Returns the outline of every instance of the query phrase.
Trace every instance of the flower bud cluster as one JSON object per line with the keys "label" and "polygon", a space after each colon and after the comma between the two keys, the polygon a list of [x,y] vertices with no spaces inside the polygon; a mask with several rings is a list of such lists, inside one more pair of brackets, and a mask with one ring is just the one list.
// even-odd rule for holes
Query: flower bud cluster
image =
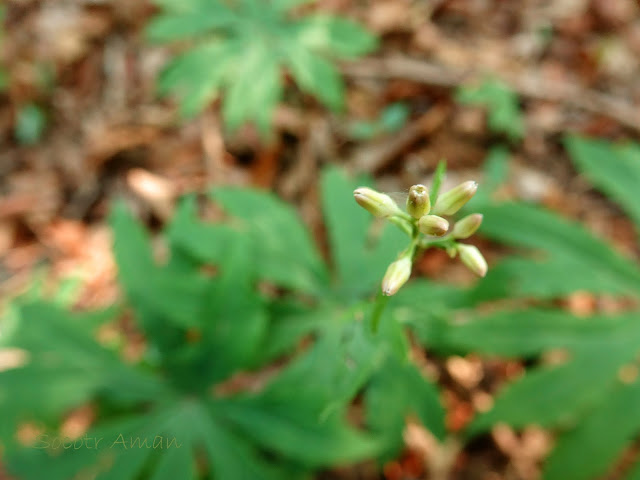
{"label": "flower bud cluster", "polygon": [[382,293],[389,296],[395,294],[410,277],[414,255],[417,248],[426,248],[436,246],[445,249],[452,258],[459,254],[463,264],[473,272],[482,277],[487,274],[487,263],[476,246],[458,243],[459,240],[468,238],[476,232],[482,223],[483,216],[477,213],[468,215],[457,222],[451,228],[448,220],[442,217],[455,214],[471,199],[477,190],[478,184],[474,181],[467,181],[441,195],[432,203],[428,188],[420,184],[410,187],[406,203],[406,212],[401,209],[391,197],[367,187],[360,187],[353,192],[357,203],[376,217],[387,219],[398,225],[403,225],[412,238],[409,247],[388,268],[382,282]]}

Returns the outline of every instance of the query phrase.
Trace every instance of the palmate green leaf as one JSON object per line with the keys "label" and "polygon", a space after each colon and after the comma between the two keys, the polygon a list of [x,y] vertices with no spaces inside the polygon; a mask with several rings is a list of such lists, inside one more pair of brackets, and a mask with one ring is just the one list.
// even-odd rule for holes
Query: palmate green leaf
{"label": "palmate green leaf", "polygon": [[336,275],[336,292],[342,298],[354,298],[371,293],[376,285],[380,282],[388,265],[392,262],[406,245],[407,239],[402,233],[387,224],[378,237],[372,239],[369,234],[372,222],[370,214],[363,209],[352,199],[354,189],[361,186],[346,177],[338,169],[328,169],[323,174],[321,182],[323,211],[330,241],[331,254]]}
{"label": "palmate green leaf", "polygon": [[293,26],[296,41],[309,50],[324,52],[340,57],[350,58],[369,53],[377,48],[377,41],[376,37],[355,23],[346,19],[324,15],[314,15],[301,20]]}
{"label": "palmate green leaf", "polygon": [[[225,415],[263,447],[290,457],[309,466],[350,462],[376,454],[382,446],[380,442],[345,425],[343,419],[352,398],[386,359],[389,351],[373,339],[366,325],[352,321],[343,327],[325,330],[310,350],[291,364],[259,394],[223,407]],[[293,403],[290,398],[297,398],[299,402]]]}
{"label": "palmate green leaf", "polygon": [[547,480],[587,480],[599,477],[607,472],[614,461],[621,456],[625,447],[630,444],[640,430],[640,382],[636,381],[630,384],[618,384],[609,393],[606,402],[588,413],[578,427],[560,436],[552,453],[545,465],[543,478]]}
{"label": "palmate green leaf", "polygon": [[317,467],[328,464],[342,464],[375,455],[380,447],[377,441],[339,422],[335,418],[321,419],[315,417],[300,404],[270,403],[257,397],[248,401],[243,405],[239,401],[224,408],[225,416],[241,429],[244,433],[266,449],[289,457],[310,467]]}
{"label": "palmate green leaf", "polygon": [[343,107],[344,93],[344,85],[341,77],[337,69],[333,66],[331,62],[295,43],[292,43],[287,46],[287,65],[296,81],[296,82],[303,90],[307,91],[316,96],[326,105],[331,109],[338,110]]}
{"label": "palmate green leaf", "polygon": [[466,87],[460,89],[457,96],[458,101],[465,104],[484,105],[488,106],[488,116],[489,128],[493,131],[499,133],[504,133],[512,140],[518,140],[522,138],[524,134],[524,124],[520,110],[518,96],[509,86],[498,80],[494,79],[487,80],[476,88]]}
{"label": "palmate green leaf", "polygon": [[567,427],[575,425],[582,419],[589,415],[589,411],[606,402],[612,389],[617,384],[617,374],[620,367],[636,358],[640,341],[640,328],[635,317],[625,319],[601,337],[599,342],[590,343],[570,350],[570,359],[567,363],[557,367],[542,367],[528,373],[521,379],[509,385],[497,395],[493,409],[477,417],[469,427],[468,434],[473,435],[486,430],[500,421],[516,427],[534,423],[544,427],[557,426]]}
{"label": "palmate green leaf", "polygon": [[236,68],[237,60],[243,46],[230,42],[222,43],[216,40],[212,40],[201,44],[174,58],[162,72],[158,81],[158,89],[160,94],[174,93],[180,100],[180,110],[183,115],[189,117],[199,113],[205,105],[216,98],[230,70]]}
{"label": "palmate green leaf", "polygon": [[640,185],[640,144],[616,144],[602,140],[584,138],[577,136],[570,136],[565,139],[565,145],[574,163],[580,172],[584,174],[594,186],[608,195],[622,207],[635,222],[640,230],[640,202],[638,202],[638,185]]}
{"label": "palmate green leaf", "polygon": [[244,437],[226,428],[222,422],[206,416],[200,416],[197,423],[190,424],[199,434],[203,447],[211,462],[211,469],[216,479],[233,479],[250,480],[254,479],[277,480],[282,480],[303,478],[300,473],[291,471],[267,459]]}
{"label": "palmate green leaf", "polygon": [[21,349],[26,355],[26,365],[0,372],[0,413],[4,419],[0,426],[0,438],[7,440],[11,438],[18,423],[27,419],[52,421],[68,409],[91,398],[98,393],[111,394],[122,399],[117,392],[118,387],[136,385],[136,391],[128,392],[130,401],[134,398],[138,401],[153,398],[165,391],[163,384],[157,379],[123,365],[115,353],[104,349],[94,339],[95,323],[85,316],[73,316],[54,305],[46,303],[32,303],[19,307],[17,317],[9,324],[3,323],[2,347]]}
{"label": "palmate green leaf", "polygon": [[282,85],[280,68],[277,57],[274,57],[269,44],[256,44],[249,46],[243,53],[243,61],[236,64],[233,74],[236,80],[228,86],[227,95],[223,104],[223,114],[228,128],[233,130],[239,127],[248,118],[254,119],[261,130],[266,133],[271,122],[271,115],[282,95]]}
{"label": "palmate green leaf", "polygon": [[391,352],[385,340],[373,337],[368,326],[363,322],[355,322],[355,313],[351,312],[340,319],[327,318],[327,321],[335,320],[333,324],[323,326],[314,345],[299,358],[292,362],[269,386],[267,394],[278,402],[286,403],[286,398],[295,395],[312,411],[315,418],[323,418],[329,415],[339,415],[376,370],[384,363]]}
{"label": "palmate green leaf", "polygon": [[25,145],[35,145],[40,141],[47,125],[47,117],[43,109],[35,104],[31,103],[21,107],[18,111],[15,122],[14,133],[15,137],[20,144]]}
{"label": "palmate green leaf", "polygon": [[448,346],[444,338],[450,326],[448,321],[452,311],[459,309],[467,308],[473,306],[469,301],[468,291],[454,286],[437,283],[421,279],[417,279],[406,285],[392,298],[388,307],[394,322],[409,327],[414,333],[422,344],[444,351]]}
{"label": "palmate green leaf", "polygon": [[566,312],[555,310],[543,310],[532,308],[527,310],[507,311],[500,311],[480,317],[469,315],[465,321],[448,321],[442,326],[438,336],[433,336],[429,344],[438,349],[446,348],[469,352],[510,357],[531,357],[539,354],[546,350],[556,348],[577,349],[598,347],[601,343],[602,339],[612,335],[619,329],[625,328],[636,321],[636,314],[623,315],[611,318],[606,316],[593,316],[585,319],[571,315]]}
{"label": "palmate green leaf", "polygon": [[181,200],[177,209],[170,223],[165,231],[166,236],[172,247],[172,256],[177,252],[181,252],[189,256],[199,263],[214,265],[219,265],[223,263],[229,249],[234,243],[239,234],[229,226],[221,223],[205,223],[198,218],[196,199],[194,196],[187,196]]}
{"label": "palmate green leaf", "polygon": [[151,435],[151,439],[162,430],[157,428],[156,423],[162,418],[152,412],[127,417],[89,430],[83,439],[83,447],[66,449],[58,446],[61,439],[59,432],[51,432],[41,435],[31,447],[10,451],[6,461],[10,472],[24,480],[41,479],[46,471],[46,478],[53,480],[67,480],[78,475],[93,475],[102,480],[113,478],[124,480],[135,478],[154,451],[147,448],[125,448],[126,445],[132,446],[132,440],[140,438],[140,444]]}
{"label": "palmate green leaf", "polygon": [[262,278],[273,282],[278,285],[308,293],[318,294],[324,291],[328,277],[325,265],[316,249],[308,232],[292,208],[281,201],[271,194],[254,190],[231,188],[216,188],[211,194],[213,200],[221,204],[228,213],[242,222],[239,226],[242,234],[249,235],[256,253],[255,259],[258,275]]}
{"label": "palmate green leaf", "polygon": [[276,9],[280,11],[287,11],[299,6],[304,5],[308,3],[314,2],[316,0],[269,0],[271,4]]}
{"label": "palmate green leaf", "polygon": [[173,0],[151,0],[151,3],[164,10],[173,13],[187,13],[201,10],[214,3],[219,3],[220,0],[183,0],[179,1]]}
{"label": "palmate green leaf", "polygon": [[266,361],[291,353],[302,338],[308,335],[315,334],[321,331],[335,314],[335,310],[331,308],[318,306],[310,307],[301,302],[289,299],[273,302],[269,308],[271,323],[260,351],[260,356]]}
{"label": "palmate green leaf", "polygon": [[[267,331],[268,321],[263,301],[255,292],[255,280],[251,240],[247,238],[239,238],[233,248],[228,251],[228,256],[221,271],[217,277],[204,309],[204,317],[210,321],[203,329],[203,341],[208,348],[202,354],[205,358],[209,357],[207,378],[211,381],[222,380],[234,371],[251,365],[257,356],[257,348],[261,343]],[[211,357],[211,352],[216,352],[215,358]],[[197,375],[203,372],[192,372]]]}
{"label": "palmate green leaf", "polygon": [[443,439],[445,435],[444,418],[445,414],[436,385],[424,377],[414,366],[396,359],[390,359],[374,376],[365,393],[365,403],[367,423],[370,428],[384,439],[387,453],[390,457],[397,455],[404,444],[402,435],[406,424],[407,417],[411,415],[419,419],[424,426],[438,439]]}
{"label": "palmate green leaf", "polygon": [[[232,27],[240,20],[236,14],[222,3],[215,0],[204,2],[192,2],[192,5],[186,5],[182,11],[173,11],[154,17],[146,29],[147,38],[153,42],[170,42],[203,35],[222,28]],[[169,3],[178,4],[183,2],[170,1]]]}
{"label": "palmate green leaf", "polygon": [[160,79],[160,93],[174,93],[180,98],[181,110],[185,115],[192,115],[204,109],[222,89],[226,93],[223,112],[225,121],[232,130],[247,121],[255,122],[265,134],[270,123],[273,110],[282,97],[283,89],[282,68],[288,68],[301,89],[317,97],[328,107],[336,110],[342,108],[344,92],[343,81],[330,59],[339,58],[351,58],[372,51],[376,45],[375,37],[354,23],[344,19],[323,15],[296,18],[287,11],[305,2],[301,0],[281,0],[267,1],[245,0],[234,2],[191,0],[183,6],[172,5],[172,0],[157,0],[163,11],[151,23],[147,30],[148,39],[157,42],[170,42],[181,41],[186,46],[184,52],[170,63]]}
{"label": "palmate green leaf", "polygon": [[199,326],[203,320],[202,315],[206,296],[207,280],[196,272],[187,273],[173,270],[168,266],[163,267],[156,265],[151,256],[152,249],[148,236],[139,223],[133,218],[124,205],[120,204],[115,207],[111,216],[111,223],[114,233],[114,251],[119,272],[119,277],[130,300],[138,310],[143,327],[148,334],[161,334],[160,330],[168,323],[173,326],[185,328]]}
{"label": "palmate green leaf", "polygon": [[[505,266],[497,266],[487,275],[486,283],[493,283],[490,289],[502,289],[504,294],[519,296],[536,294],[541,297],[559,295],[578,290],[624,294],[633,294],[640,289],[640,269],[633,263],[590,234],[583,227],[542,209],[524,204],[507,203],[483,206],[484,217],[481,232],[485,235],[508,244],[545,251],[530,260],[508,260]],[[480,282],[478,289],[489,288]]]}

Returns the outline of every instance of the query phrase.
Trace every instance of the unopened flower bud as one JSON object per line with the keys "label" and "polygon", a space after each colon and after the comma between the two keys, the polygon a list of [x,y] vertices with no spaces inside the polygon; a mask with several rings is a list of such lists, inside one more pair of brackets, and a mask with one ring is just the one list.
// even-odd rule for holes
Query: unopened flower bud
{"label": "unopened flower bud", "polygon": [[357,203],[376,217],[385,218],[401,213],[400,209],[394,201],[387,195],[376,191],[367,187],[359,187],[354,192],[354,197]]}
{"label": "unopened flower bud", "polygon": [[389,265],[382,281],[382,291],[384,295],[389,296],[394,295],[409,278],[411,273],[412,263],[410,256],[404,256]]}
{"label": "unopened flower bud", "polygon": [[414,185],[410,188],[406,206],[407,207],[407,211],[413,218],[418,219],[429,213],[431,207],[428,189],[424,185],[418,184],[419,185]]}
{"label": "unopened flower bud", "polygon": [[449,224],[447,220],[441,217],[434,215],[425,215],[419,219],[418,223],[418,227],[421,232],[427,235],[436,236],[443,236],[447,231],[449,227]]}
{"label": "unopened flower bud", "polygon": [[461,184],[438,197],[433,213],[440,215],[451,215],[455,213],[471,199],[477,190],[478,184],[474,181],[468,181]]}
{"label": "unopened flower bud", "polygon": [[475,233],[478,229],[482,223],[483,215],[475,213],[467,216],[462,219],[455,224],[452,232],[452,236],[457,239],[465,239],[469,237]]}
{"label": "unopened flower bud", "polygon": [[460,255],[460,258],[465,265],[473,272],[479,276],[483,277],[486,275],[488,267],[486,261],[481,253],[476,247],[472,245],[458,244],[457,248]]}

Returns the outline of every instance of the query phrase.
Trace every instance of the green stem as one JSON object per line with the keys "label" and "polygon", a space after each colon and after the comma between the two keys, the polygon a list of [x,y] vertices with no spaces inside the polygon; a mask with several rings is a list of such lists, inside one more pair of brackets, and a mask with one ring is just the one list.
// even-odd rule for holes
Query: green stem
{"label": "green stem", "polygon": [[411,222],[402,216],[394,216],[389,218],[389,221],[398,227],[409,236],[412,237],[414,233],[413,232],[414,228]]}
{"label": "green stem", "polygon": [[444,178],[446,171],[446,161],[440,160],[438,164],[434,173],[434,177],[431,190],[430,199],[432,207],[436,205],[440,187]]}
{"label": "green stem", "polygon": [[448,234],[443,237],[439,238],[435,240],[430,240],[426,238],[421,238],[418,245],[420,249],[426,249],[432,247],[436,247],[446,249],[446,248],[455,246],[456,242],[454,238],[449,234]]}
{"label": "green stem", "polygon": [[383,313],[385,309],[389,299],[389,297],[384,295],[380,290],[376,299],[372,313],[371,318],[371,326],[373,334],[377,333],[382,313]]}

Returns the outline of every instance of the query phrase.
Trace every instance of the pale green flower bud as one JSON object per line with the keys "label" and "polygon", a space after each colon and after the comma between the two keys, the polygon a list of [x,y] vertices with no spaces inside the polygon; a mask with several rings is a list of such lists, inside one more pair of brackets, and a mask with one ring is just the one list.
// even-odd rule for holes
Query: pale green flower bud
{"label": "pale green flower bud", "polygon": [[395,202],[387,195],[376,191],[367,187],[359,187],[354,192],[354,197],[357,203],[376,217],[385,218],[402,213],[402,212]]}
{"label": "pale green flower bud", "polygon": [[410,256],[404,256],[389,265],[382,281],[382,291],[384,295],[389,296],[394,295],[409,278],[411,273],[412,263]]}
{"label": "pale green flower bud", "polygon": [[447,220],[441,217],[434,215],[425,215],[419,219],[418,223],[418,227],[421,232],[427,235],[436,236],[443,236],[447,231],[449,227],[449,224]]}
{"label": "pale green flower bud", "polygon": [[411,187],[409,191],[409,195],[406,202],[407,211],[413,218],[418,219],[429,213],[431,207],[428,189],[423,185],[419,184]]}
{"label": "pale green flower bud", "polygon": [[451,215],[455,213],[471,199],[477,190],[478,184],[474,181],[468,181],[461,184],[438,197],[436,204],[433,210],[433,214],[444,215]]}
{"label": "pale green flower bud", "polygon": [[482,223],[483,215],[475,213],[467,216],[462,219],[455,224],[452,232],[452,236],[457,239],[465,239],[469,237],[475,233],[478,229]]}
{"label": "pale green flower bud", "polygon": [[481,253],[476,247],[472,245],[458,244],[457,247],[462,262],[473,272],[479,276],[483,277],[486,275],[488,267],[486,261]]}

